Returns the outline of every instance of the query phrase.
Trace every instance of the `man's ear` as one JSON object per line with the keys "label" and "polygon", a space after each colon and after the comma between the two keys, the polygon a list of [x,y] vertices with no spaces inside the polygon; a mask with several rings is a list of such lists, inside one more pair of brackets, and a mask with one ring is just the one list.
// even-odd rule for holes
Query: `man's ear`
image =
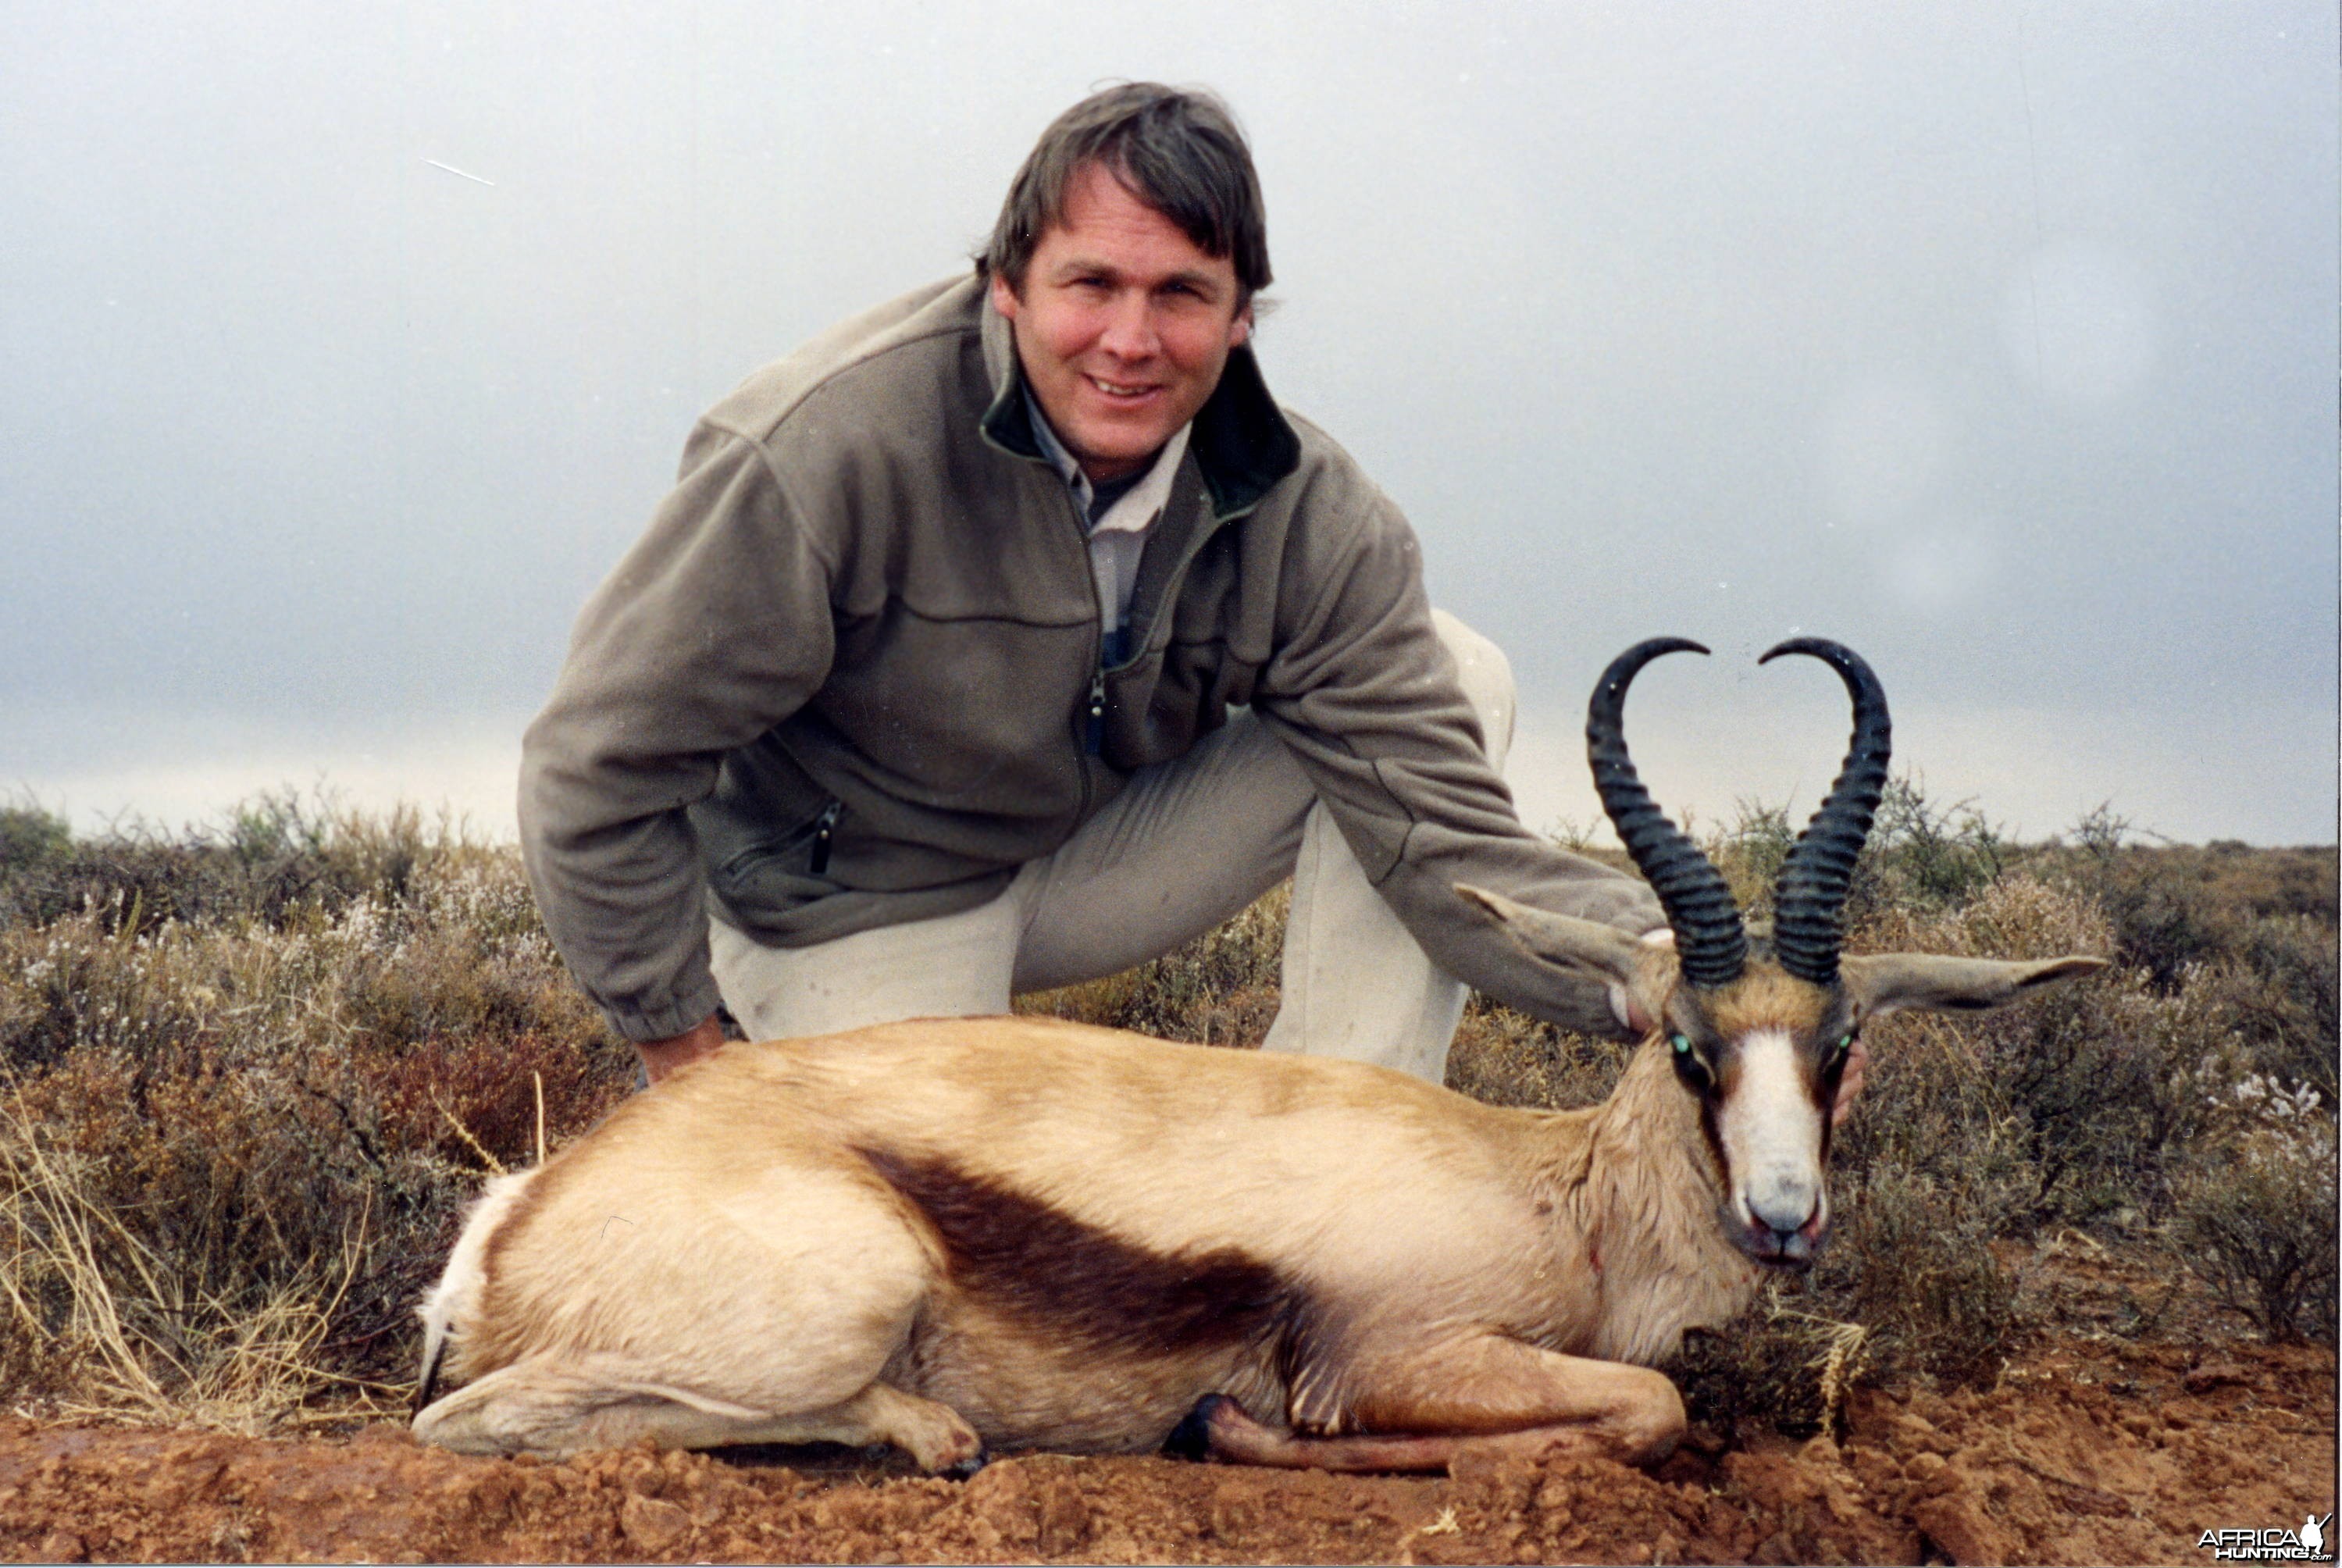
{"label": "man's ear", "polygon": [[1243,345],[1248,342],[1254,326],[1254,315],[1252,305],[1248,302],[1237,312],[1232,323],[1229,336],[1229,345],[1232,349]]}
{"label": "man's ear", "polygon": [[2057,983],[2088,974],[2108,966],[2106,960],[2078,954],[2042,961],[2005,961],[1920,954],[1843,955],[1839,962],[1843,984],[1863,1015],[1877,1016],[1905,1009],[1952,1012],[1983,1011],[2011,1004]]}
{"label": "man's ear", "polygon": [[1003,275],[995,270],[989,276],[989,295],[992,307],[1003,317],[1013,322],[1016,319],[1019,303],[1015,291]]}
{"label": "man's ear", "polygon": [[1532,955],[1594,979],[1632,987],[1646,959],[1655,951],[1649,944],[1606,924],[1532,908],[1492,892],[1459,883],[1454,886],[1458,896],[1489,914],[1516,944]]}

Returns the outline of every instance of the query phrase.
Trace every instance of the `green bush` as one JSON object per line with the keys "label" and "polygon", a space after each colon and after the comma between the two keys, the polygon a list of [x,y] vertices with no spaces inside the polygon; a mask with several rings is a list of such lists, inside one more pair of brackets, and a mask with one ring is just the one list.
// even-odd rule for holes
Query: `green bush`
{"label": "green bush", "polygon": [[463,834],[445,818],[431,827],[409,806],[376,817],[345,809],[323,794],[306,797],[290,790],[261,794],[229,810],[220,824],[193,826],[175,834],[149,824],[130,821],[95,839],[72,836],[59,819],[16,808],[15,832],[0,841],[0,927],[45,924],[70,914],[96,910],[111,924],[144,933],[171,922],[208,924],[251,918],[274,926],[320,910],[330,914],[358,897],[400,902],[415,867],[442,846],[462,841]]}
{"label": "green bush", "polygon": [[73,838],[66,820],[29,802],[23,805],[0,805],[0,879],[37,874],[71,851]]}

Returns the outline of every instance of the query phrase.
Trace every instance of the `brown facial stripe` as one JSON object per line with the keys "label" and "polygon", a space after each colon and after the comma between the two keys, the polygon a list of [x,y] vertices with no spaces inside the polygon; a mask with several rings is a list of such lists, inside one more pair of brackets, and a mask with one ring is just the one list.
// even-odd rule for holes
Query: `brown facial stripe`
{"label": "brown facial stripe", "polygon": [[1716,1111],[1718,1100],[1702,1095],[1699,1104],[1700,1128],[1720,1184],[1728,1192],[1732,1182],[1732,1167],[1724,1147],[1716,1120]]}
{"label": "brown facial stripe", "polygon": [[1100,1351],[1184,1351],[1239,1343],[1280,1333],[1297,1314],[1298,1293],[1267,1265],[1229,1247],[1187,1256],[1160,1254],[1082,1222],[990,1179],[969,1174],[946,1164],[866,1149],[858,1151],[880,1175],[924,1213],[943,1239],[954,1283],[982,1301],[1033,1325],[1074,1336]]}

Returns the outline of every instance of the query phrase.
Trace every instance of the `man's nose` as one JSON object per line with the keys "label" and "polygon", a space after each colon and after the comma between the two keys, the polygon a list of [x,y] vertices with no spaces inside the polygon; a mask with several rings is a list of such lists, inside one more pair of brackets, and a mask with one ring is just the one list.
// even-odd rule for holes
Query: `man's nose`
{"label": "man's nose", "polygon": [[1151,303],[1143,293],[1133,291],[1117,297],[1111,307],[1106,326],[1100,337],[1100,345],[1116,357],[1133,360],[1153,357],[1159,350],[1159,337],[1155,325]]}

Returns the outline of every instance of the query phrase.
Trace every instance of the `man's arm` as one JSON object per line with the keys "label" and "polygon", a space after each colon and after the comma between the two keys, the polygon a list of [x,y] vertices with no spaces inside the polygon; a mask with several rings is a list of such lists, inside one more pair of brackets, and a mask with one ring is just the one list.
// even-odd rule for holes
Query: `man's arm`
{"label": "man's arm", "polygon": [[554,695],[525,740],[519,804],[522,850],[550,934],[582,986],[625,1037],[650,1044],[645,1059],[655,1077],[713,1044],[717,993],[708,968],[705,891],[685,808],[713,791],[722,754],[759,736],[799,708],[826,675],[833,652],[829,565],[803,534],[760,445],[704,424],[687,447],[679,481],[640,540],[581,613]]}

